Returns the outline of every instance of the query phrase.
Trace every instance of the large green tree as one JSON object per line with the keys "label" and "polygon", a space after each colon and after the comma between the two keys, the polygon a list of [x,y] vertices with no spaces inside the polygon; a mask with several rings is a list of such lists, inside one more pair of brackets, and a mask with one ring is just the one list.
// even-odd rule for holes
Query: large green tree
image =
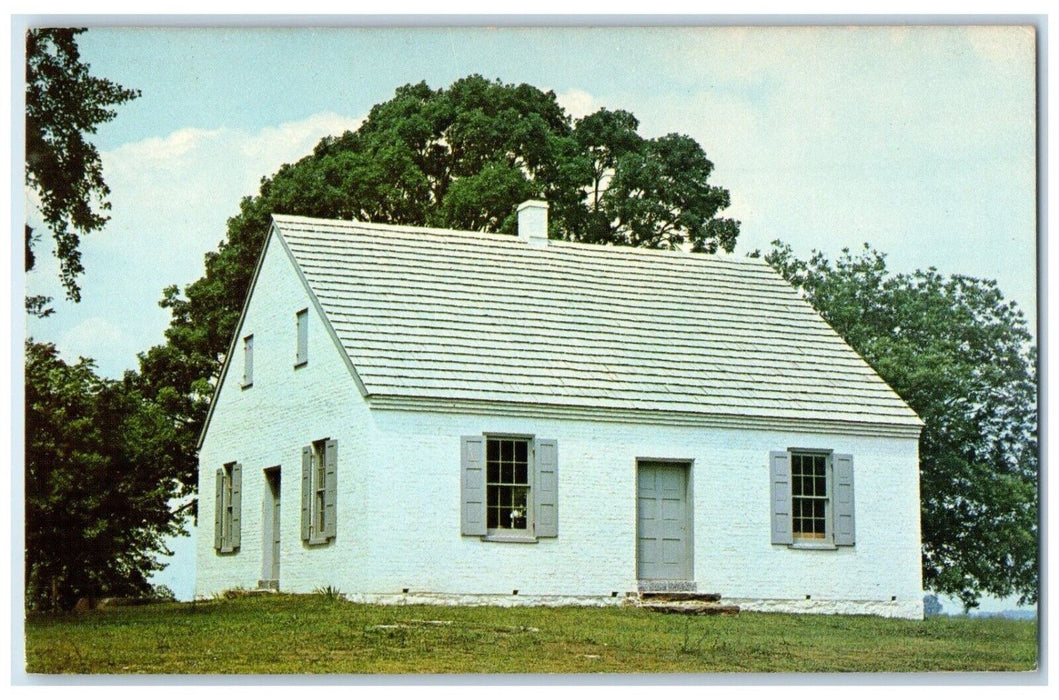
{"label": "large green tree", "polygon": [[141,386],[185,432],[179,447],[188,484],[195,479],[195,442],[273,212],[507,233],[515,233],[517,204],[533,197],[550,202],[550,236],[595,243],[666,248],[686,246],[698,251],[732,250],[738,234],[738,222],[718,216],[730,204],[728,191],[709,182],[713,167],[700,145],[685,135],[642,138],[635,117],[627,112],[602,110],[576,121],[566,114],[553,94],[528,85],[509,85],[474,75],[435,91],[423,83],[398,88],[392,100],[376,105],[357,131],[323,139],[309,156],[262,181],[258,196],[244,198],[237,215],[229,219],[226,240],[206,257],[206,274],[180,292],[175,286],[166,289],[161,303],[173,315],[164,343],[141,355]]}
{"label": "large green tree", "polygon": [[27,607],[37,609],[69,609],[80,597],[139,595],[149,591],[148,575],[161,567],[154,554],[167,552],[163,537],[182,533],[182,517],[171,508],[172,501],[186,491],[174,473],[175,460],[168,448],[176,429],[158,407],[142,398],[133,385],[131,374],[121,381],[98,378],[89,359],[70,364],[62,360],[53,344],[26,342],[25,389],[26,448],[25,473],[25,578]]}
{"label": "large green tree", "polygon": [[[99,153],[87,136],[96,132],[98,126],[116,117],[114,107],[140,95],[139,90],[127,89],[109,80],[91,75],[89,65],[81,61],[76,39],[86,29],[64,28],[35,28],[28,31],[26,37],[26,62],[25,183],[37,193],[43,222],[51,230],[55,244],[54,252],[60,264],[60,278],[69,300],[80,301],[78,278],[83,271],[79,245],[81,236],[101,228],[109,218],[104,213],[110,206]],[[39,238],[30,226],[25,225],[25,270],[30,271],[35,265],[34,245]],[[50,313],[48,297],[33,296],[26,299],[27,310],[42,317]]]}
{"label": "large green tree", "polygon": [[1001,597],[1018,594],[1023,602],[1036,602],[1039,582],[1038,531],[1037,354],[1024,317],[1014,302],[1005,301],[995,282],[958,275],[943,276],[933,268],[904,275],[887,271],[884,255],[866,246],[858,257],[847,250],[833,262],[815,251],[809,260],[798,260],[790,247],[776,242],[765,259],[798,289],[835,329],[921,417],[925,424],[920,441],[921,512],[924,585],[927,589],[959,598],[967,608],[976,607],[982,593]]}

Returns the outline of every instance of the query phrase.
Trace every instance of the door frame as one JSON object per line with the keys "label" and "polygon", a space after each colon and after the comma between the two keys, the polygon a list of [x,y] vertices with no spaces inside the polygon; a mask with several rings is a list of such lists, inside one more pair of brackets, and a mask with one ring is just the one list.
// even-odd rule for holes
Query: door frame
{"label": "door frame", "polygon": [[[634,564],[636,580],[658,581],[663,580],[678,580],[690,582],[695,581],[694,552],[694,491],[693,484],[694,458],[676,458],[636,457],[634,464]],[[684,468],[685,476],[684,492],[685,514],[685,577],[681,579],[640,579],[639,546],[639,471],[642,465]]]}

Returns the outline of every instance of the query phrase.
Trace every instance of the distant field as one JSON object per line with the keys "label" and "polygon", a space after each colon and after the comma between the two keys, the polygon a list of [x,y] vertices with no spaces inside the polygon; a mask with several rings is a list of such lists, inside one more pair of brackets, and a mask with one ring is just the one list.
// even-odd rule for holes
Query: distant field
{"label": "distant field", "polygon": [[596,673],[1032,671],[1038,666],[1035,621],[938,617],[920,622],[853,616],[804,616],[745,613],[731,617],[694,617],[653,613],[633,608],[514,608],[357,605],[325,596],[276,595],[102,610],[80,614],[30,616],[26,623],[27,672],[34,673],[177,674],[392,673]]}

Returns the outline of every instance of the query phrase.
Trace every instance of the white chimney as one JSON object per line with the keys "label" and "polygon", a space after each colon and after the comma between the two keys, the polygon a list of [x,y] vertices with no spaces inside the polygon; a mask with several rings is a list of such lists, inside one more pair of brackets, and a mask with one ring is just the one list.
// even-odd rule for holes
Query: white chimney
{"label": "white chimney", "polygon": [[519,239],[537,247],[543,247],[547,245],[548,233],[548,202],[536,200],[528,200],[519,205],[517,209],[518,219],[518,235]]}

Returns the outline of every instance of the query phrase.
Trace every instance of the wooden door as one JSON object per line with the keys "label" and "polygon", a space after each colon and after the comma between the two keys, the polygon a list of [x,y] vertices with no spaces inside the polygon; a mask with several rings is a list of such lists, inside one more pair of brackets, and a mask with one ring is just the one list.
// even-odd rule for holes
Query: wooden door
{"label": "wooden door", "polygon": [[649,462],[643,461],[637,464],[637,577],[641,580],[661,580],[684,581],[691,579],[691,533],[688,491],[689,463]]}

